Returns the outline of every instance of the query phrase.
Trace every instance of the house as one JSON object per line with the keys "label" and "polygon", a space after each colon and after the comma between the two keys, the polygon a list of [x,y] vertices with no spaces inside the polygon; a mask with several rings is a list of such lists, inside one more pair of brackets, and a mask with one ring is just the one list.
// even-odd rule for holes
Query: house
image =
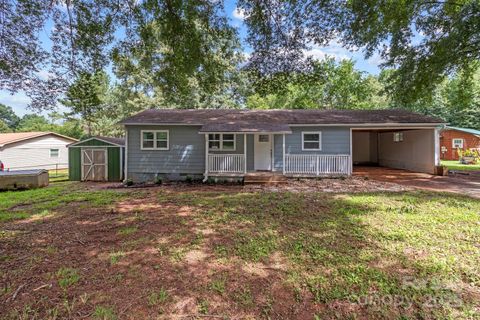
{"label": "house", "polygon": [[125,152],[124,147],[125,143],[125,139],[111,137],[96,136],[68,145],[69,155],[69,180],[76,181],[122,181],[123,177],[124,162],[123,161]]}
{"label": "house", "polygon": [[20,132],[18,133],[0,133],[0,159],[4,164],[6,170],[49,169],[64,168],[68,168],[68,154],[67,145],[78,140],[57,133],[49,132]]}
{"label": "house", "polygon": [[439,162],[438,130],[444,124],[441,119],[400,110],[235,110],[205,109],[201,110],[151,109],[122,120],[126,133],[125,176],[133,181],[151,181],[159,176],[171,179],[183,179],[187,177],[243,177],[252,172],[272,172],[287,176],[310,176],[351,175],[354,164],[372,164],[415,171],[433,173]]}
{"label": "house", "polygon": [[458,151],[460,149],[466,150],[467,149],[476,149],[480,151],[480,130],[465,128],[447,126],[440,131],[441,160],[459,160]]}

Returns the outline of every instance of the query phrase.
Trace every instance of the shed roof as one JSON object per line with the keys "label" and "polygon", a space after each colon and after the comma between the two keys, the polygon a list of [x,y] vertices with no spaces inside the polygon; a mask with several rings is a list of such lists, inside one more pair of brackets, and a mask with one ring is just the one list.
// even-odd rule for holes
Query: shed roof
{"label": "shed roof", "polygon": [[92,136],[92,137],[70,144],[69,147],[81,144],[87,141],[93,140],[97,140],[113,145],[117,146],[121,146],[121,147],[125,146],[125,138],[108,137],[104,136]]}
{"label": "shed roof", "polygon": [[298,124],[353,124],[429,124],[433,125],[445,123],[442,119],[398,109],[382,110],[266,110],[212,109],[149,109],[125,119],[119,123],[126,125],[165,124],[183,124],[204,126],[201,131],[206,132],[229,131],[237,131],[241,132],[265,130],[269,131],[286,130],[285,125]]}
{"label": "shed roof", "polygon": [[65,139],[70,140],[74,142],[79,140],[73,138],[56,133],[52,132],[19,132],[17,133],[0,133],[0,147],[4,147],[6,145],[26,140],[44,136],[49,135],[54,135]]}
{"label": "shed roof", "polygon": [[480,130],[471,129],[469,128],[463,128],[459,127],[447,126],[445,129],[455,130],[464,132],[479,136],[480,136]]}

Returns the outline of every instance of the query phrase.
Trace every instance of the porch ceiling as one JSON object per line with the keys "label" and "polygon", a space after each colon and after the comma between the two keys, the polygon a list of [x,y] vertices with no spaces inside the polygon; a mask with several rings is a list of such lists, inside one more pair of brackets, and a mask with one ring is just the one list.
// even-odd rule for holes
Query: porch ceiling
{"label": "porch ceiling", "polygon": [[230,121],[228,122],[209,123],[202,126],[201,130],[199,131],[203,133],[220,132],[251,133],[285,133],[290,134],[292,132],[288,124],[280,123],[274,123],[243,121]]}

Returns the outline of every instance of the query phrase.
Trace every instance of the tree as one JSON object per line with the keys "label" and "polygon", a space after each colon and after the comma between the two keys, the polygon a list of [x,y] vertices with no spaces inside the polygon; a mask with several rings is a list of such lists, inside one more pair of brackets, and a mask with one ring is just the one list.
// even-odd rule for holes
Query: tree
{"label": "tree", "polygon": [[237,68],[242,58],[238,36],[235,29],[230,26],[227,19],[219,14],[223,8],[221,2],[193,0],[189,1],[159,1],[147,0],[135,7],[133,18],[127,29],[128,37],[113,50],[114,72],[124,86],[130,87],[133,92],[153,99],[160,98],[164,107],[199,108],[207,106],[215,108],[236,105],[232,86],[237,80]]}
{"label": "tree", "polygon": [[0,103],[0,120],[12,130],[14,130],[16,127],[20,119],[19,118],[14,112],[12,108],[3,104]]}
{"label": "tree", "polygon": [[[247,107],[252,108],[270,109],[271,108],[304,109],[312,108],[317,109],[364,109],[377,108],[387,105],[381,93],[382,86],[374,76],[366,77],[364,73],[354,69],[354,62],[350,60],[343,60],[337,63],[332,57],[321,61],[310,61],[309,72],[294,72],[290,74],[278,74],[272,77],[264,78],[257,82],[256,86],[259,90],[247,98]],[[382,102],[377,106],[375,102]]]}
{"label": "tree", "polygon": [[20,132],[39,131],[52,131],[53,126],[45,117],[41,115],[31,114],[26,114],[20,120],[16,131]]}
{"label": "tree", "polygon": [[338,1],[334,0],[320,1],[307,0],[295,1],[271,0],[263,1],[239,0],[239,7],[245,12],[248,29],[248,41],[254,49],[252,67],[263,74],[268,74],[298,70],[301,60],[301,53],[312,44],[323,46],[334,38],[352,50],[363,49],[368,58],[378,52],[384,60],[383,67],[398,69],[392,75],[390,93],[406,105],[428,94],[447,76],[459,71],[468,72],[470,62],[480,59],[480,43],[479,39],[480,21],[480,0],[452,1],[425,1],[419,0],[397,1],[370,0]]}
{"label": "tree", "polygon": [[11,128],[2,120],[0,120],[0,133],[8,133],[13,132]]}
{"label": "tree", "polygon": [[104,105],[107,92],[109,88],[109,79],[106,73],[100,71],[93,73],[88,73],[84,72],[80,74],[78,79],[68,89],[66,93],[65,98],[60,100],[62,104],[70,108],[72,115],[80,115],[87,125],[87,134],[91,136],[92,128],[92,124],[95,120],[96,114],[101,110]]}

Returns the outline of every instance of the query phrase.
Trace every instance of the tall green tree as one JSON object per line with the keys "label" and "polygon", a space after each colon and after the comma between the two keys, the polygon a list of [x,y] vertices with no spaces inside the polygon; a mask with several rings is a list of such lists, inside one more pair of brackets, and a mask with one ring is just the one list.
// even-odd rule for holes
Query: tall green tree
{"label": "tall green tree", "polygon": [[162,1],[146,0],[135,7],[133,18],[127,30],[129,36],[117,46],[113,52],[115,73],[124,86],[131,84],[131,91],[156,99],[161,98],[164,107],[179,107],[188,108],[229,106],[236,103],[232,86],[237,80],[237,69],[242,57],[239,40],[236,30],[229,25],[227,18],[222,15],[222,2],[197,0],[179,1],[166,0]]}
{"label": "tall green tree", "polygon": [[92,130],[92,124],[95,120],[97,114],[101,111],[105,104],[105,100],[109,89],[109,79],[105,72],[100,71],[93,73],[81,73],[79,77],[68,89],[65,95],[65,98],[60,100],[62,104],[71,110],[71,115],[78,115],[87,123],[87,134],[91,136]]}
{"label": "tall green tree", "polygon": [[258,1],[246,0],[239,0],[239,6],[245,12],[248,29],[248,40],[254,51],[251,61],[252,67],[264,74],[268,74],[298,70],[302,66],[301,53],[312,44],[322,46],[335,39],[352,50],[364,50],[366,58],[378,53],[384,60],[383,66],[396,69],[392,75],[390,93],[404,104],[411,103],[428,94],[446,77],[459,70],[467,73],[471,62],[480,59],[480,0],[460,0],[430,1],[416,0],[396,1],[374,0],[367,1],[361,0],[343,1],[331,0],[322,1],[306,0],[295,1],[275,0]]}
{"label": "tall green tree", "polygon": [[275,76],[261,79],[256,86],[259,90],[247,98],[247,106],[250,108],[273,109],[277,108],[294,109],[368,109],[386,107],[386,102],[382,95],[382,86],[374,76],[368,76],[354,68],[354,62],[350,60],[343,60],[337,63],[332,57],[321,61],[312,61],[308,71],[279,74]]}
{"label": "tall green tree", "polygon": [[0,120],[12,130],[14,130],[18,124],[20,120],[20,118],[16,115],[11,107],[0,103]]}

